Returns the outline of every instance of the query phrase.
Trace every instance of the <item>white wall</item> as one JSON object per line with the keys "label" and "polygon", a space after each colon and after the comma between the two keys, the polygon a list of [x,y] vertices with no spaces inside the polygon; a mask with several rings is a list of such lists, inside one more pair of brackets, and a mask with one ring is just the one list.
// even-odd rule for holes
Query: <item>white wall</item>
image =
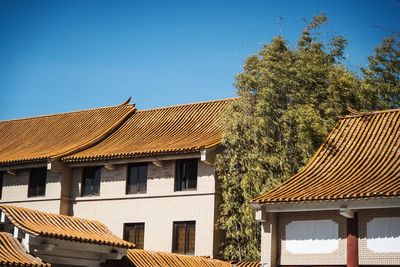
{"label": "white wall", "polygon": [[346,223],[347,219],[339,214],[340,211],[330,210],[320,211],[286,212],[278,214],[278,251],[279,265],[346,265],[346,244],[347,240],[346,227]]}
{"label": "white wall", "polygon": [[379,252],[400,253],[400,217],[388,217],[386,218],[375,218],[367,223],[367,237],[366,235],[367,243],[367,248],[374,252]]}
{"label": "white wall", "polygon": [[5,172],[3,178],[3,184],[2,197],[0,200],[0,204],[17,206],[34,209],[47,212],[55,213],[59,213],[60,209],[60,205],[61,183],[60,184],[61,175],[50,171],[47,172],[47,179],[45,196],[33,197],[28,197],[29,173],[29,169],[17,169],[17,175],[11,175]]}
{"label": "white wall", "polygon": [[381,209],[366,209],[358,211],[359,235],[359,259],[360,265],[374,265],[378,266],[391,265],[400,265],[400,208],[383,208]]}
{"label": "white wall", "polygon": [[339,224],[332,220],[300,220],[291,222],[285,226],[285,249],[289,252],[295,254],[317,254],[332,253],[339,249]]}
{"label": "white wall", "polygon": [[144,248],[150,250],[171,252],[172,246],[172,229],[174,221],[196,221],[196,234],[195,255],[213,256],[214,240],[215,185],[214,172],[214,167],[203,163],[199,161],[198,170],[197,190],[174,192],[174,183],[175,161],[165,161],[163,167],[157,167],[149,162],[148,169],[148,175],[147,192],[143,194],[125,194],[127,165],[119,165],[117,169],[113,171],[102,168],[102,173],[100,191],[100,196],[86,197],[80,197],[80,189],[82,169],[77,167],[73,172],[73,215],[75,216],[98,220],[106,224],[112,232],[122,237],[124,223],[145,222],[145,237]]}

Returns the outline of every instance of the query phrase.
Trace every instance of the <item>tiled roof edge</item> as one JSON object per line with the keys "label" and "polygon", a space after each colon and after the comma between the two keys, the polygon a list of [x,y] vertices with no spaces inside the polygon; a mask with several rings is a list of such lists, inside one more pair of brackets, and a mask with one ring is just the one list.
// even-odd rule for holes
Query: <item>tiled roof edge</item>
{"label": "tiled roof edge", "polygon": [[36,158],[21,159],[13,160],[4,161],[0,162],[0,166],[8,166],[20,164],[31,163],[45,163],[47,162],[47,158],[43,157],[38,157]]}
{"label": "tiled roof edge", "polygon": [[[147,157],[165,155],[169,155],[182,154],[198,152],[203,148],[188,148],[186,149],[172,150],[158,151],[154,151],[154,153],[123,153],[108,155],[93,156],[77,157],[71,157],[67,159],[65,159],[67,156],[61,159],[64,162],[69,163],[78,162],[99,161],[103,160],[124,159],[134,158]],[[213,146],[208,146],[211,147]]]}
{"label": "tiled roof edge", "polygon": [[234,97],[232,98],[228,98],[216,100],[201,101],[197,102],[188,103],[173,105],[162,107],[153,108],[149,109],[145,109],[137,110],[138,113],[143,112],[155,111],[157,110],[174,108],[178,107],[187,106],[204,104],[211,103],[219,102],[232,101],[239,99]]}
{"label": "tiled roof edge", "polygon": [[329,199],[320,197],[321,198],[314,198],[292,199],[284,199],[277,201],[273,199],[274,200],[266,200],[261,202],[257,201],[253,201],[252,203],[257,204],[268,204],[272,205],[285,204],[296,204],[315,203],[316,201],[319,203],[331,203],[343,201],[360,200],[382,199],[392,199],[399,198],[400,194],[396,192],[393,192],[393,194],[385,194],[365,195],[365,194],[361,196],[361,195],[355,197],[353,196],[344,197],[330,198]]}
{"label": "tiled roof edge", "polygon": [[385,113],[398,112],[400,112],[400,108],[398,108],[396,109],[379,110],[375,111],[357,111],[357,113],[355,114],[351,114],[347,115],[339,116],[339,119],[348,119],[360,117],[369,116]]}
{"label": "tiled roof edge", "polygon": [[4,122],[19,121],[23,120],[36,119],[49,117],[66,114],[71,114],[89,111],[102,110],[100,109],[114,108],[120,106],[131,106],[134,108],[135,108],[135,104],[130,104],[125,102],[128,102],[126,101],[123,103],[118,105],[101,107],[85,109],[81,110],[70,111],[66,112],[61,112],[57,113],[40,115],[28,117],[18,118],[6,120],[0,120],[0,123]]}

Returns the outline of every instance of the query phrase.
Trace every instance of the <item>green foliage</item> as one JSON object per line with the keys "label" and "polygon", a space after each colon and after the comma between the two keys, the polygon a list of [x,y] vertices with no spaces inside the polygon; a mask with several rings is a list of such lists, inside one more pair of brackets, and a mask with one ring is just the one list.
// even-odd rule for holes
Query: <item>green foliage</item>
{"label": "green foliage", "polygon": [[375,48],[375,54],[369,57],[368,56],[369,63],[368,67],[362,69],[364,76],[361,93],[364,104],[374,110],[378,109],[399,108],[400,106],[400,47],[399,36],[392,36],[384,39],[380,46]]}
{"label": "green foliage", "polygon": [[347,70],[342,63],[343,56],[347,41],[341,36],[335,36],[325,42],[321,40],[320,27],[328,22],[327,16],[321,15],[315,17],[303,31],[295,48],[290,48],[282,37],[275,37],[270,44],[266,45],[255,55],[249,57],[245,62],[243,72],[237,75],[236,87],[239,98],[227,113],[224,122],[224,132],[222,140],[223,151],[216,159],[216,169],[222,194],[222,202],[219,208],[220,214],[217,226],[225,232],[225,241],[221,250],[221,257],[230,260],[259,260],[260,227],[254,218],[254,209],[249,205],[251,199],[272,188],[298,171],[314,153],[336,122],[339,115],[344,115],[349,107],[364,110],[370,110],[400,107],[400,43],[394,36],[384,39],[381,45],[375,48],[375,54],[369,57],[369,66],[362,69],[364,77],[357,77]]}
{"label": "green foliage", "polygon": [[313,154],[336,122],[338,116],[346,113],[348,107],[359,107],[357,89],[361,82],[341,64],[342,56],[347,41],[339,35],[325,43],[319,40],[319,27],[327,22],[326,16],[317,16],[301,34],[296,48],[290,48],[282,37],[275,37],[270,44],[266,45],[255,55],[251,56],[246,60],[243,72],[237,75],[236,87],[239,98],[226,115],[222,143],[224,150],[217,158],[216,169],[222,193],[222,202],[220,206],[220,215],[217,226],[225,232],[225,240],[221,252],[223,258],[231,260],[259,260],[260,230],[259,223],[255,221],[253,208],[249,204],[251,199],[270,189],[298,171]]}

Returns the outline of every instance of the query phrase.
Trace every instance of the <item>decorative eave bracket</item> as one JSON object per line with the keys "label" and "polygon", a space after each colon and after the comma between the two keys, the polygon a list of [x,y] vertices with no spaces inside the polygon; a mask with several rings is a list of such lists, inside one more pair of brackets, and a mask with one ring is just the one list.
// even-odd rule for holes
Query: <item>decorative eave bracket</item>
{"label": "decorative eave bracket", "polygon": [[151,163],[157,167],[162,168],[164,165],[163,161],[158,159],[156,159],[152,161],[153,162]]}
{"label": "decorative eave bracket", "polygon": [[346,207],[341,207],[339,210],[340,215],[341,215],[347,218],[354,218],[354,210],[350,209]]}
{"label": "decorative eave bracket", "polygon": [[214,148],[202,149],[200,151],[200,157],[201,161],[205,163],[210,165],[214,165],[217,153],[218,153],[218,149],[215,148],[217,147],[212,147]]}

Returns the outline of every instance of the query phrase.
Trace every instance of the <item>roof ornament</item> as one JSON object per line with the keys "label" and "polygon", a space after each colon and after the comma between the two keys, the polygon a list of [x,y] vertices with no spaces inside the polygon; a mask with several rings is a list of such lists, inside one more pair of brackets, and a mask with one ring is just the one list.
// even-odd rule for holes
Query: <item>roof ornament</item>
{"label": "roof ornament", "polygon": [[360,115],[365,114],[365,112],[359,111],[356,110],[350,107],[347,107],[347,109],[350,113],[350,115]]}
{"label": "roof ornament", "polygon": [[126,101],[121,104],[121,106],[129,104],[131,100],[131,97],[129,97]]}

